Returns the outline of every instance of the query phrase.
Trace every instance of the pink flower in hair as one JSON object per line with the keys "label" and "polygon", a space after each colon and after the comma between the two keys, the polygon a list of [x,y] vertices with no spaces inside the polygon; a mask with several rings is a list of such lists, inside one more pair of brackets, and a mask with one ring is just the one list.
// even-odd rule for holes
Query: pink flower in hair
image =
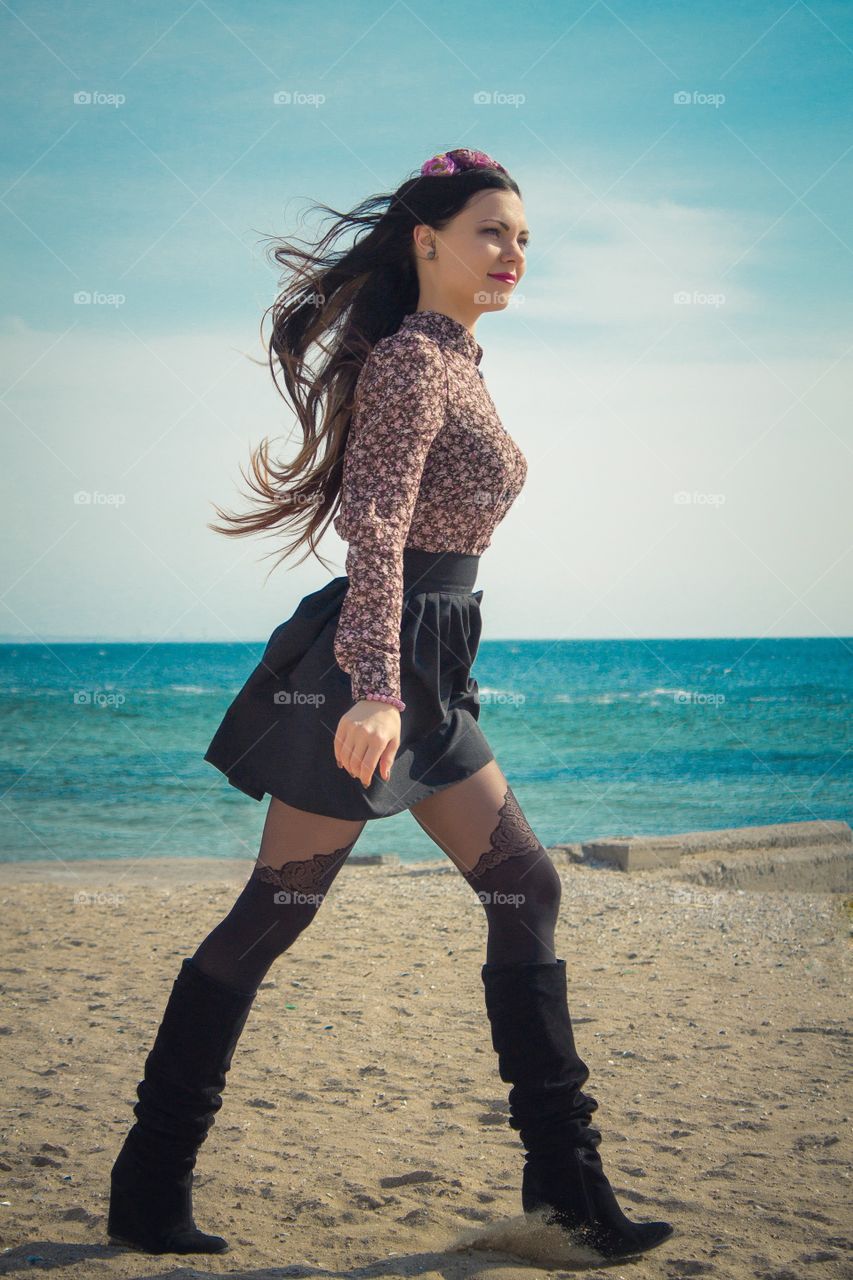
{"label": "pink flower in hair", "polygon": [[421,167],[421,174],[426,175],[445,175],[457,172],[457,167],[451,157],[446,153],[440,153],[427,160]]}
{"label": "pink flower in hair", "polygon": [[464,148],[457,148],[445,153],[439,153],[424,162],[420,171],[423,175],[432,176],[436,175],[443,176],[477,168],[493,168],[505,173],[507,172],[503,166],[483,152]]}

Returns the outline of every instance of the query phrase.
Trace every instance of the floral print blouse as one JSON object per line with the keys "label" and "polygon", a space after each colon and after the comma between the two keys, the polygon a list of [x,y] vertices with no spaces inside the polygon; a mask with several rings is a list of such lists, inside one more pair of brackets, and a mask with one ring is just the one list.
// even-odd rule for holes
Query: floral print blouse
{"label": "floral print blouse", "polygon": [[404,547],[480,555],[490,544],[493,533],[524,486],[527,460],[503,427],[478,367],[484,350],[464,325],[440,311],[422,310],[406,315],[397,331],[376,342],[360,372],[344,458],[340,505],[332,526],[347,544],[346,570],[349,580],[335,635],[334,651],[337,664],[350,675],[354,702],[374,694],[399,699]]}

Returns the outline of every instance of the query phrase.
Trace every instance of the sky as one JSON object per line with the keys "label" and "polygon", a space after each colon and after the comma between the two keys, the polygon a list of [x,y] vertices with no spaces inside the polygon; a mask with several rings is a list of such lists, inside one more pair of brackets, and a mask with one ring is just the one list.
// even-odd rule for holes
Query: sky
{"label": "sky", "polygon": [[4,289],[0,301],[3,451],[0,640],[264,640],[305,595],[344,570],[345,545],[330,528],[316,558],[270,570],[277,550],[268,538],[229,539],[208,529],[216,505],[241,510],[250,450],[264,437],[290,457],[295,416],[272,386],[259,326],[278,284],[264,251],[270,239],[316,232],[315,201],[345,211],[372,194],[392,191],[432,154],[459,145],[494,155],[517,179],[532,235],[525,278],[508,308],[477,321],[484,375],[505,426],[528,458],[528,483],[480,560],[485,639],[853,635],[851,481],[853,7],[844,3],[542,3],[527,9],[500,3],[207,3],[11,3],[0,5],[6,135],[0,178]]}

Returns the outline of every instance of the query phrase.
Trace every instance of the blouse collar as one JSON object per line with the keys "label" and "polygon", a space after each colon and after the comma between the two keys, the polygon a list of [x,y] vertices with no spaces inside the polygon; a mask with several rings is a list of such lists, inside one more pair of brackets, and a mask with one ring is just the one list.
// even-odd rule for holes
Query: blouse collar
{"label": "blouse collar", "polygon": [[400,325],[423,332],[479,365],[483,352],[483,348],[467,328],[460,322],[442,312],[426,309],[407,314]]}

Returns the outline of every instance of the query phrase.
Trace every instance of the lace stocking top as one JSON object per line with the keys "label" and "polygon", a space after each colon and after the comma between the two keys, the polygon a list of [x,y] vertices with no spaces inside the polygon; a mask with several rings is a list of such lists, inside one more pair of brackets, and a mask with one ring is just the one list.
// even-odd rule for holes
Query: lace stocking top
{"label": "lace stocking top", "polygon": [[340,506],[333,525],[347,544],[346,567],[349,583],[335,636],[335,661],[350,675],[353,701],[375,693],[400,698],[399,643],[402,612],[404,547],[480,555],[490,544],[493,533],[524,486],[527,460],[503,427],[478,367],[484,350],[465,326],[443,313],[424,309],[407,315],[396,332],[377,341],[360,372],[344,458]]}

